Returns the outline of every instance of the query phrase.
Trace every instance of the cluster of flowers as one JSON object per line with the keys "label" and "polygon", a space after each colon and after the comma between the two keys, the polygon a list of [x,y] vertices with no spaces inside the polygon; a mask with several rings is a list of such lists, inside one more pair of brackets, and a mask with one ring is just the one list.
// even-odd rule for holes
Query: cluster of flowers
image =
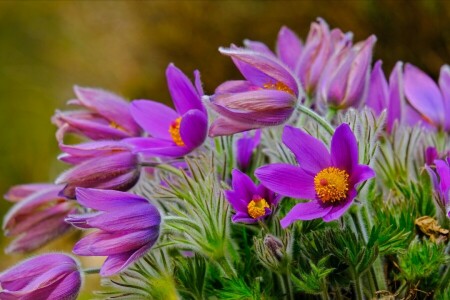
{"label": "cluster of flowers", "polygon": [[[62,153],[58,159],[73,166],[57,178],[54,184],[28,184],[12,187],[4,197],[15,204],[4,219],[3,226],[6,235],[15,238],[5,252],[26,252],[35,250],[75,227],[81,229],[94,229],[74,245],[73,253],[80,256],[108,256],[99,273],[106,277],[118,274],[148,253],[159,239],[161,223],[167,213],[158,207],[157,201],[132,193],[132,189],[138,182],[151,180],[158,165],[171,165],[183,169],[183,158],[188,155],[193,157],[210,148],[215,137],[236,134],[236,167],[231,173],[231,187],[223,192],[234,212],[232,219],[234,223],[259,224],[277,212],[283,197],[307,200],[299,202],[280,219],[283,229],[300,220],[323,219],[326,223],[341,218],[357,197],[360,184],[376,176],[373,167],[360,162],[358,142],[349,124],[336,122],[335,114],[350,108],[359,109],[367,105],[377,116],[387,111],[386,134],[391,133],[396,126],[420,126],[431,132],[449,133],[450,126],[450,69],[448,65],[442,67],[438,84],[422,71],[411,64],[397,63],[387,81],[380,60],[372,66],[372,54],[376,39],[374,35],[354,45],[351,33],[344,33],[339,29],[331,29],[323,19],[314,22],[304,44],[287,26],[279,31],[275,53],[263,43],[247,40],[244,47],[219,48],[221,53],[230,57],[245,79],[227,81],[218,86],[212,96],[205,95],[198,70],[194,72],[194,82],[171,63],[166,70],[168,86],[175,110],[154,100],[135,100],[130,103],[115,94],[98,89],[75,87],[76,99],[67,102],[82,109],[67,111],[57,111],[52,120],[58,128],[56,136]],[[0,274],[0,299],[76,299],[83,279],[80,264],[66,254],[45,254],[24,261]],[[323,131],[325,138],[311,135],[304,129],[288,125],[284,127],[281,140],[292,153],[298,164],[272,163],[251,168],[253,152],[261,146],[262,132],[271,126],[295,123],[299,116],[306,115]],[[449,218],[450,158],[445,149],[429,148],[426,152],[426,168],[433,182],[439,207]],[[74,145],[65,144],[64,139],[67,133],[79,135],[90,141]],[[259,185],[252,180],[257,177]]]}

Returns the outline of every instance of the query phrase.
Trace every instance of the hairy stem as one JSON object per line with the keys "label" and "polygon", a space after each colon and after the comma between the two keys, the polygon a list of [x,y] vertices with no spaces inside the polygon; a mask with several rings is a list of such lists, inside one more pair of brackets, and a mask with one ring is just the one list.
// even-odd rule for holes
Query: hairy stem
{"label": "hairy stem", "polygon": [[303,113],[311,118],[319,125],[331,135],[329,136],[333,135],[334,131],[334,129],[326,120],[311,109],[301,104],[297,106],[297,109],[302,113]]}

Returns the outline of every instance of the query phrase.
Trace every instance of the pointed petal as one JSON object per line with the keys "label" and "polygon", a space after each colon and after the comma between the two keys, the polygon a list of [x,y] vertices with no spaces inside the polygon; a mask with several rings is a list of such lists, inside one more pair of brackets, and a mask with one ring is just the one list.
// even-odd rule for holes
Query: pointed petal
{"label": "pointed petal", "polygon": [[344,201],[335,205],[331,206],[332,208],[323,218],[324,222],[329,222],[335,220],[339,218],[346,212],[353,202],[353,198],[354,199],[356,195],[356,191],[357,190],[353,189],[349,192],[349,194],[348,198]]}
{"label": "pointed petal", "polygon": [[370,167],[366,165],[358,165],[353,169],[353,173],[350,176],[350,184],[351,186],[355,186],[362,182],[375,177],[376,175],[373,169]]}
{"label": "pointed petal", "polygon": [[255,172],[255,176],[259,179],[262,184],[271,190],[282,195],[297,198],[310,199],[314,199],[316,193],[314,187],[314,177],[302,169],[298,167],[286,164],[271,164],[258,168]]}
{"label": "pointed petal", "polygon": [[215,91],[215,94],[233,93],[237,93],[261,89],[260,87],[255,85],[248,81],[244,80],[234,80],[230,81],[226,81],[217,87]]}
{"label": "pointed petal", "polygon": [[331,141],[331,161],[332,165],[342,170],[346,170],[349,175],[351,176],[355,167],[357,166],[358,162],[358,147],[356,139],[348,124],[344,123],[337,127]]}
{"label": "pointed petal", "polygon": [[141,203],[149,203],[145,198],[126,192],[115,191],[105,190],[86,188],[76,188],[77,201],[84,206],[90,208],[103,211],[111,211],[127,209],[131,205],[135,205]]}
{"label": "pointed petal", "polygon": [[192,83],[186,75],[179,69],[172,64],[170,64],[166,70],[166,74],[168,85],[169,91],[178,114],[183,115],[188,111],[192,109],[196,109],[206,114],[206,111],[201,101],[201,95],[198,94]]}
{"label": "pointed petal", "polygon": [[402,108],[404,104],[404,99],[403,76],[403,63],[399,61],[396,64],[390,75],[389,82],[389,100],[387,113],[386,124],[386,129],[389,134],[393,128],[395,121],[400,122],[402,121]]}
{"label": "pointed petal", "polygon": [[136,121],[146,132],[155,137],[165,139],[171,139],[169,131],[170,126],[172,122],[176,120],[179,116],[173,109],[161,103],[153,101],[147,100],[135,100],[131,102],[130,110],[133,117]]}
{"label": "pointed petal", "polygon": [[332,208],[331,206],[325,206],[319,201],[314,200],[309,202],[301,203],[296,204],[286,215],[280,222],[281,226],[284,228],[288,227],[289,225],[298,220],[311,220],[323,217],[328,213],[329,213]]}
{"label": "pointed petal", "polygon": [[248,123],[241,123],[237,121],[223,117],[219,117],[210,126],[208,135],[211,137],[231,135],[237,133],[250,130],[257,128],[261,128],[263,126],[258,124],[252,123],[254,124]]}
{"label": "pointed petal", "polygon": [[299,60],[300,56],[303,46],[301,41],[295,33],[287,27],[283,26],[280,30],[278,34],[276,49],[277,54],[280,58],[291,70],[295,70],[296,65]]}
{"label": "pointed petal", "polygon": [[294,154],[299,165],[306,171],[315,175],[323,169],[330,166],[330,155],[327,148],[325,146],[321,141],[311,136],[302,130],[291,126],[285,126],[282,138],[283,142]]}
{"label": "pointed petal", "polygon": [[386,109],[388,105],[388,101],[389,93],[387,80],[382,69],[382,61],[378,60],[375,64],[371,74],[368,95],[366,103],[377,115],[380,115],[383,109]]}

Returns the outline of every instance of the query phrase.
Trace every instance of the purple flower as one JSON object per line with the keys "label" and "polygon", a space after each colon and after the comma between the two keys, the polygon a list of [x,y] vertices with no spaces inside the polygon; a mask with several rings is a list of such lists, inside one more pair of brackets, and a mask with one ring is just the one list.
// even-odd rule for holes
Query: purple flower
{"label": "purple flower", "polygon": [[221,53],[230,56],[246,80],[228,81],[220,85],[216,90],[214,95],[210,97],[210,106],[220,115],[210,127],[209,136],[230,135],[239,132],[270,126],[278,125],[287,121],[293,112],[301,91],[298,82],[289,69],[282,62],[272,55],[248,49],[243,49],[233,46],[228,49],[220,48]]}
{"label": "purple flower", "polygon": [[5,271],[0,274],[0,298],[5,300],[26,299],[44,299],[55,300],[59,299],[72,300],[76,299],[82,283],[82,279],[79,268],[79,264],[70,256],[63,254],[52,253],[54,254],[44,254],[28,259]]}
{"label": "purple flower", "polygon": [[4,250],[8,253],[32,251],[42,246],[58,237],[66,232],[70,229],[70,225],[64,222],[64,219],[68,214],[76,212],[76,203],[72,201],[68,201],[64,198],[58,195],[64,186],[58,185],[37,184],[35,185],[24,185],[11,188],[8,194],[11,195],[22,187],[26,186],[35,188],[40,187],[27,195],[14,205],[6,215],[3,222],[3,228],[5,235],[15,237],[14,241]]}
{"label": "purple flower", "polygon": [[129,111],[129,103],[122,98],[112,93],[98,89],[88,88],[83,88],[75,86],[74,89],[77,99],[68,101],[69,105],[80,106],[86,110],[79,110],[63,112],[59,111],[52,117],[52,122],[58,126],[57,137],[58,141],[62,141],[66,133],[76,133],[94,140],[107,139],[121,139],[129,137],[140,136],[141,130],[132,117]]}
{"label": "purple flower", "polygon": [[407,104],[412,108],[409,114],[410,119],[409,124],[413,125],[420,122],[425,125],[431,126],[438,129],[450,131],[450,119],[447,117],[450,113],[450,68],[447,64],[441,67],[439,82],[439,88],[436,84],[428,75],[416,67],[410,64],[406,64],[404,74],[404,89],[407,100]]}
{"label": "purple flower", "polygon": [[40,191],[44,189],[51,188],[55,186],[54,184],[44,183],[34,183],[32,184],[26,184],[18,185],[11,187],[8,191],[4,196],[5,199],[11,202],[17,202],[22,200],[34,193]]}
{"label": "purple flower", "polygon": [[195,87],[186,75],[171,63],[166,70],[166,74],[169,90],[175,106],[175,110],[161,103],[148,100],[136,100],[131,103],[131,112],[137,123],[152,137],[127,139],[127,143],[133,144],[136,152],[152,156],[160,156],[177,157],[184,156],[203,144],[207,134],[208,123],[206,110],[201,101],[203,92],[198,71],[194,72],[195,78]]}
{"label": "purple flower", "polygon": [[393,128],[395,121],[401,122],[408,119],[408,115],[411,115],[410,109],[404,106],[403,75],[403,62],[397,62],[389,77],[389,85],[382,70],[382,61],[377,61],[373,69],[371,74],[368,95],[366,103],[378,115],[385,109],[387,109],[387,113],[386,128],[387,132],[391,132]]}
{"label": "purple flower", "polygon": [[232,170],[232,186],[233,190],[225,191],[226,198],[236,212],[232,219],[233,222],[251,223],[255,223],[271,214],[273,209],[278,203],[281,197],[262,185],[255,185],[247,175],[236,169]]}
{"label": "purple flower", "polygon": [[256,130],[252,135],[248,132],[244,132],[241,137],[238,138],[236,144],[237,149],[236,156],[237,163],[238,167],[241,171],[246,171],[250,165],[252,157],[253,152],[260,142],[261,134],[261,130]]}
{"label": "purple flower", "polygon": [[75,198],[75,187],[85,187],[103,189],[110,189],[124,191],[128,190],[136,184],[139,178],[141,169],[140,168],[138,155],[133,153],[131,146],[119,141],[97,141],[71,146],[61,144],[60,148],[67,153],[60,156],[60,160],[77,165],[61,174],[56,180],[57,184],[66,183],[62,193],[66,198]]}
{"label": "purple flower", "polygon": [[332,54],[347,45],[351,46],[352,34],[350,33],[344,34],[341,30],[337,29],[330,30],[328,24],[323,19],[319,18],[317,21],[312,23],[307,39],[295,67],[295,73],[299,78],[303,87],[308,94],[312,94],[315,90],[317,85]]}
{"label": "purple flower", "polygon": [[144,198],[133,194],[123,192],[103,190],[76,188],[77,201],[84,206],[99,211],[85,214],[71,215],[65,220],[78,228],[83,229],[96,228],[96,230],[80,240],[74,247],[73,251],[76,255],[85,256],[108,256],[100,271],[100,276],[111,276],[121,271],[145,255],[158,239],[161,217],[156,207]]}
{"label": "purple flower", "polygon": [[433,171],[430,166],[426,165],[425,167],[429,174],[433,184],[434,188],[438,201],[439,206],[446,215],[450,218],[450,213],[449,209],[450,201],[450,170],[449,161],[441,160],[436,160],[434,161],[436,168],[436,172]]}
{"label": "purple flower", "polygon": [[283,142],[294,154],[300,166],[294,166],[287,164],[272,164],[258,168],[255,174],[262,184],[275,192],[286,196],[303,199],[309,199],[313,201],[296,204],[289,213],[281,220],[281,224],[284,228],[297,220],[308,220],[320,218],[327,222],[337,219],[343,215],[353,202],[357,194],[356,185],[376,175],[369,166],[358,164],[358,147],[356,139],[349,126],[344,123],[337,128],[332,138],[330,153],[322,142],[312,137],[303,131],[294,127],[286,126],[283,133]]}
{"label": "purple flower", "polygon": [[357,44],[351,48],[347,46],[337,50],[333,54],[330,58],[320,78],[318,85],[318,94],[322,101],[326,102],[331,106],[337,109],[344,109],[353,106],[357,106],[362,99],[366,96],[370,73],[370,67],[373,47],[376,41],[376,37],[372,35],[365,41]]}

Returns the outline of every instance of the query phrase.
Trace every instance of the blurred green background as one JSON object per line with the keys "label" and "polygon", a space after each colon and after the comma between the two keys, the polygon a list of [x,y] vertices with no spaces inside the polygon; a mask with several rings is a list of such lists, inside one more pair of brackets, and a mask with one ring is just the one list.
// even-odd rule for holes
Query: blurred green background
{"label": "blurred green background", "polygon": [[[0,192],[5,193],[11,185],[33,182],[52,181],[65,166],[55,160],[58,150],[54,136],[55,128],[50,122],[50,118],[56,108],[64,108],[64,103],[73,97],[72,85],[99,87],[116,92],[130,99],[144,98],[163,101],[169,100],[164,74],[167,64],[173,62],[190,75],[195,68],[201,70],[206,92],[212,92],[217,85],[226,80],[240,77],[230,60],[217,52],[218,47],[234,43],[241,45],[244,38],[263,41],[273,48],[279,28],[286,24],[304,40],[309,29],[309,24],[319,16],[324,17],[331,26],[354,32],[356,42],[374,33],[378,38],[374,57],[383,59],[385,72],[389,72],[397,60],[412,62],[437,78],[441,64],[450,63],[450,1],[401,1],[314,1],[73,1],[0,1],[0,111],[1,153]],[[70,250],[73,236],[50,245],[44,250]],[[1,253],[0,271],[24,256],[16,255],[8,259]],[[0,211],[3,216],[10,205],[5,201],[0,201]]]}

